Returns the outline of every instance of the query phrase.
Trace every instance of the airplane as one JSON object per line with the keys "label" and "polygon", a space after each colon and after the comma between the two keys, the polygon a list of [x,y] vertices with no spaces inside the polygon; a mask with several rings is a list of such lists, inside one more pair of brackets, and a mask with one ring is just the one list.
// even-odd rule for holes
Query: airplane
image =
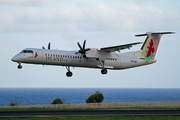
{"label": "airplane", "polygon": [[101,73],[104,74],[102,75],[107,74],[107,69],[115,70],[119,70],[137,67],[151,64],[156,62],[155,57],[157,51],[161,36],[164,34],[174,34],[174,32],[147,32],[143,34],[134,35],[138,37],[142,36],[146,36],[146,38],[140,50],[132,52],[120,53],[121,50],[128,49],[135,45],[142,44],[142,42],[138,42],[127,44],[115,46],[99,48],[85,48],[86,43],[85,39],[82,47],[78,41],[77,44],[79,46],[80,50],[74,51],[52,50],[50,48],[50,42],[48,45],[48,49],[46,49],[43,45],[42,49],[32,48],[27,48],[23,50],[12,58],[11,60],[18,63],[18,69],[22,69],[22,67],[21,63],[34,64],[48,65],[65,66],[67,70],[66,76],[70,78],[73,74],[70,69],[70,67],[77,67],[94,68],[101,69]]}

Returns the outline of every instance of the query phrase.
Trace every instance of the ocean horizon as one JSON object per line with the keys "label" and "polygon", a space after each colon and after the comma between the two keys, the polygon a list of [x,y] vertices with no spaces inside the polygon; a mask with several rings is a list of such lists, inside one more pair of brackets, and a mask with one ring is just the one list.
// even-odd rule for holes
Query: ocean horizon
{"label": "ocean horizon", "polygon": [[53,100],[57,98],[61,98],[64,102],[65,104],[68,103],[72,104],[81,103],[86,103],[85,101],[89,96],[93,94],[97,91],[101,92],[104,96],[104,101],[102,102],[135,102],[156,101],[180,101],[180,88],[0,88],[0,106],[9,106],[11,102],[15,102],[16,101],[20,103],[19,105],[40,105],[51,104]]}

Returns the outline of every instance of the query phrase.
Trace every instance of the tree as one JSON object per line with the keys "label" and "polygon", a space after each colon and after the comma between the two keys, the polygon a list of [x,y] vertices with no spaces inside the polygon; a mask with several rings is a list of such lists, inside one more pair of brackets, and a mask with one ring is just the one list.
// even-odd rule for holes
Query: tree
{"label": "tree", "polygon": [[63,104],[63,101],[59,98],[55,98],[57,99],[53,100],[52,104]]}
{"label": "tree", "polygon": [[86,101],[86,103],[101,103],[104,99],[104,98],[103,94],[98,91],[96,91],[96,93],[91,95],[91,97],[90,95]]}
{"label": "tree", "polygon": [[13,103],[10,103],[10,106],[16,106],[15,103],[11,102]]}
{"label": "tree", "polygon": [[10,105],[11,106],[16,106],[20,104],[21,104],[22,101],[19,99],[14,100],[16,101],[11,100]]}

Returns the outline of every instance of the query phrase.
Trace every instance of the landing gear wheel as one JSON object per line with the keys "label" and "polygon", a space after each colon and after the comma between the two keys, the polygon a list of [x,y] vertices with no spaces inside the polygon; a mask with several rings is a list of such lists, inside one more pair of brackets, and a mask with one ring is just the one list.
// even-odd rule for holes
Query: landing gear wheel
{"label": "landing gear wheel", "polygon": [[18,67],[18,69],[22,69],[22,65],[19,64]]}
{"label": "landing gear wheel", "polygon": [[73,75],[72,72],[67,72],[66,75],[67,77],[71,77]]}
{"label": "landing gear wheel", "polygon": [[103,74],[107,74],[107,69],[102,69],[101,72]]}

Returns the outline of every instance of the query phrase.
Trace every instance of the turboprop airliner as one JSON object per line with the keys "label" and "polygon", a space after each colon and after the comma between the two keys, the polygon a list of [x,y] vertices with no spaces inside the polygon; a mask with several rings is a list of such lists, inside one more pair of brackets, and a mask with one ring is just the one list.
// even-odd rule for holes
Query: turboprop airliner
{"label": "turboprop airliner", "polygon": [[103,74],[107,74],[107,69],[118,70],[148,65],[156,62],[155,57],[157,51],[161,36],[164,34],[172,34],[175,32],[148,32],[144,34],[134,35],[138,37],[141,36],[147,36],[140,50],[132,52],[122,53],[119,52],[125,49],[129,49],[133,46],[138,44],[142,44],[142,42],[138,42],[127,44],[108,47],[98,48],[85,48],[86,43],[85,39],[82,47],[78,41],[77,43],[80,49],[76,51],[72,51],[54,50],[50,49],[50,42],[48,45],[48,49],[45,49],[45,47],[42,47],[42,49],[32,48],[27,48],[23,50],[12,58],[11,60],[18,63],[18,69],[22,69],[22,63],[32,64],[51,65],[61,66],[65,66],[67,70],[66,76],[70,78],[73,74],[70,69],[70,67],[79,67],[92,68],[96,68],[101,69],[101,73]]}

